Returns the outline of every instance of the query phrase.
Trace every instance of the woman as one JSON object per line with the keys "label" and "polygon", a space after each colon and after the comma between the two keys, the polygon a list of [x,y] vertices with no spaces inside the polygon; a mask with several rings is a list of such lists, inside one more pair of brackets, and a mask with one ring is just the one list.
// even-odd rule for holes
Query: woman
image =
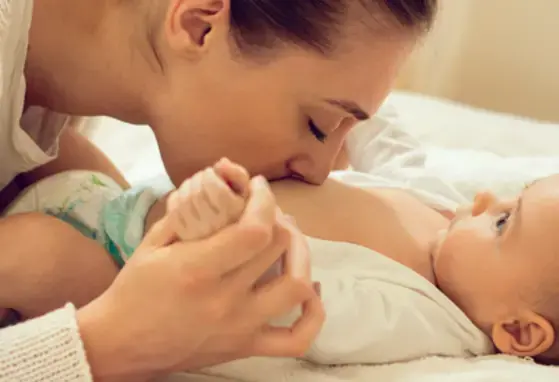
{"label": "woman", "polygon": [[[386,95],[403,60],[433,20],[436,0],[326,0],[309,2],[270,0],[84,0],[20,1],[0,0],[0,59],[3,65],[0,110],[0,184],[5,200],[14,196],[19,188],[56,172],[78,168],[102,171],[124,182],[110,162],[72,129],[62,129],[68,123],[64,115],[109,115],[129,122],[149,124],[155,133],[166,168],[174,181],[181,179],[225,156],[270,179],[294,177],[318,184],[324,180],[348,130],[359,120],[367,119]],[[202,243],[169,245],[164,227],[157,227],[148,235],[132,261],[105,294],[76,312],[72,306],[17,327],[1,330],[0,377],[30,381],[50,379],[85,380],[160,373],[203,366],[254,355],[289,356],[302,354],[320,327],[322,311],[309,281],[286,276],[285,290],[291,307],[303,304],[309,307],[309,318],[288,332],[270,334],[263,330],[271,309],[246,281],[258,279],[251,267],[252,262],[274,262],[286,248],[272,232],[275,202],[263,184],[254,193],[247,214],[231,235],[215,235],[210,248]],[[64,227],[45,217],[33,215],[0,220],[0,241],[5,259],[22,259],[33,244],[27,237],[31,228],[54,237]],[[194,272],[212,267],[216,262],[237,270],[209,280],[197,280]],[[241,296],[228,294],[221,287],[225,281],[246,286]],[[244,264],[236,264],[229,253],[243,253]],[[9,266],[0,275],[9,286]],[[128,323],[119,328],[116,320]],[[153,273],[154,261],[160,269]]]}

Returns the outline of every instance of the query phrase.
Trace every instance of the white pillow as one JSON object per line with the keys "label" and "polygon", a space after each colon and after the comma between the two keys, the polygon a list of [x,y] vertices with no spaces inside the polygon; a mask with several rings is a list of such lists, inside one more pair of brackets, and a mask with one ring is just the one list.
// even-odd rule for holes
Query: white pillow
{"label": "white pillow", "polygon": [[[356,127],[350,134],[348,140],[349,157],[353,168],[357,171],[369,174],[377,178],[383,178],[389,183],[418,191],[434,194],[457,203],[472,201],[477,191],[488,190],[502,197],[512,197],[518,194],[525,185],[536,179],[559,173],[559,155],[553,156],[534,155],[530,156],[513,156],[503,157],[493,152],[501,150],[505,151],[510,149],[503,141],[501,146],[495,145],[492,150],[450,148],[424,144],[426,139],[416,132],[424,127],[405,120],[404,115],[411,110],[401,108],[399,103],[391,100],[386,102],[372,120]],[[472,117],[481,120],[500,118],[480,111],[466,110]],[[532,144],[545,143],[545,138],[537,138]],[[468,145],[458,139],[455,146]],[[446,113],[451,113],[455,108],[444,109]],[[523,135],[527,130],[520,129],[518,133]],[[476,141],[478,146],[489,143]]]}
{"label": "white pillow", "polygon": [[559,155],[559,124],[542,122],[507,114],[492,112],[440,99],[404,92],[394,92],[389,97],[386,102],[398,111],[401,126],[424,145],[451,148],[482,150],[505,156],[552,156]]}
{"label": "white pillow", "polygon": [[503,198],[514,197],[528,184],[535,180],[559,173],[559,156],[549,157],[514,157],[504,158],[492,153],[476,150],[463,150],[439,148],[427,148],[427,159],[425,165],[425,173],[438,178],[452,185],[468,200],[472,200],[478,191],[489,191]]}

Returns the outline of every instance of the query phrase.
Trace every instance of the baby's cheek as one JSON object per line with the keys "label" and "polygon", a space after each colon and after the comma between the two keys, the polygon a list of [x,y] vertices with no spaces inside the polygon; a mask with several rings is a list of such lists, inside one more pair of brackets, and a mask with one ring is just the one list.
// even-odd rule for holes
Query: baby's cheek
{"label": "baby's cheek", "polygon": [[461,232],[452,231],[442,238],[438,248],[438,252],[435,257],[436,261],[436,266],[435,271],[438,278],[454,279],[458,276],[455,272],[465,272],[464,265],[468,251],[467,244],[467,235]]}

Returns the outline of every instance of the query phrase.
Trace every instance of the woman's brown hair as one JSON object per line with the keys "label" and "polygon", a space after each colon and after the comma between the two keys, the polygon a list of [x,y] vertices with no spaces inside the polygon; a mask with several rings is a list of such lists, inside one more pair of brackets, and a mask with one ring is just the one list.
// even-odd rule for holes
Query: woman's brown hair
{"label": "woman's brown hair", "polygon": [[374,23],[379,23],[381,19],[384,24],[420,32],[427,31],[433,23],[437,9],[437,0],[231,0],[231,18],[232,30],[236,43],[242,51],[265,48],[274,48],[280,42],[286,42],[308,47],[326,54],[334,48],[333,41],[338,28],[345,20],[351,10],[358,9],[363,20],[369,19]]}

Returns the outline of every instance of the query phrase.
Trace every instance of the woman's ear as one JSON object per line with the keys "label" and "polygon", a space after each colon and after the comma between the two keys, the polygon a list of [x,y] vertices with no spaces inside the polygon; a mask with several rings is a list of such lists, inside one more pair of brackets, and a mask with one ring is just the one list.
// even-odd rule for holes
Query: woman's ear
{"label": "woman's ear", "polygon": [[[171,49],[191,57],[196,55],[208,49],[213,37],[218,29],[228,31],[229,25],[230,0],[171,0],[169,6],[165,22],[165,33]],[[226,28],[219,28],[224,25]]]}
{"label": "woman's ear", "polygon": [[501,353],[524,357],[533,357],[544,353],[550,349],[554,342],[556,334],[553,327],[549,321],[543,317],[533,312],[527,312],[519,317],[502,321],[494,325],[492,331],[492,338],[495,345]]}

